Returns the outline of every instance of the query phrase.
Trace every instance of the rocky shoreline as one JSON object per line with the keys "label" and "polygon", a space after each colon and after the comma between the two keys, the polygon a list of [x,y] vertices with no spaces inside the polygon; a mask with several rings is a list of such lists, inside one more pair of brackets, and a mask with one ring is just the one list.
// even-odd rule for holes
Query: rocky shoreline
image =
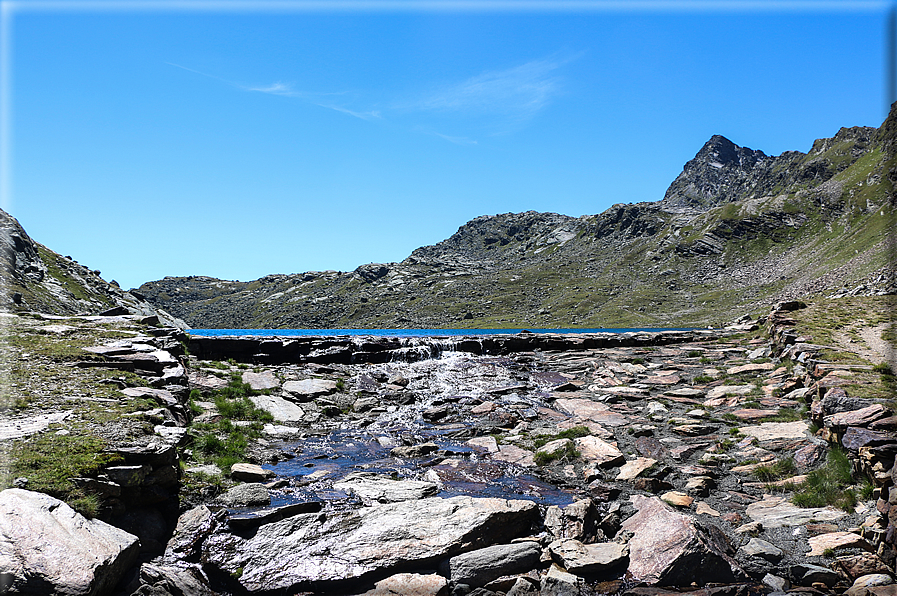
{"label": "rocky shoreline", "polygon": [[[58,327],[133,327],[128,337],[86,344],[64,363],[69,371],[113,370],[117,399],[137,405],[117,423],[136,430],[116,440],[109,422],[105,453],[116,456],[111,464],[76,482],[101,502],[91,521],[59,501],[31,490],[27,476],[0,494],[0,593],[141,594],[476,594],[694,594],[845,593],[857,596],[894,594],[897,422],[887,400],[851,395],[844,389],[872,367],[823,359],[826,347],[794,332],[796,303],[782,303],[763,319],[723,333],[702,331],[608,336],[522,334],[484,339],[405,341],[367,338],[217,339],[189,337],[176,329],[147,326],[130,317],[29,319],[30,329],[42,336],[68,333]],[[27,441],[64,431],[76,415],[45,421],[25,410],[4,419],[4,442]],[[214,464],[209,445],[235,434],[250,438],[242,460],[223,468]],[[271,417],[229,414],[230,402],[220,396],[236,380],[251,403]],[[812,487],[828,483],[835,497]]]}

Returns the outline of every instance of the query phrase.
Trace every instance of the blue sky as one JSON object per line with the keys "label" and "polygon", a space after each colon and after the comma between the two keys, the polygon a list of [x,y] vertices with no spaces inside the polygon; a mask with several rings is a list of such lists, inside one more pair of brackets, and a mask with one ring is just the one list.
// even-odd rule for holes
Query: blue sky
{"label": "blue sky", "polygon": [[2,204],[36,240],[97,270],[127,288],[168,275],[204,275],[249,281],[267,274],[329,269],[351,270],[363,263],[402,260],[417,246],[437,243],[478,215],[537,210],[578,216],[599,213],[615,203],[660,200],[670,183],[713,133],[768,154],[809,149],[814,139],[834,135],[840,126],[879,126],[886,114],[885,20],[892,4],[884,2],[772,2],[500,3],[359,2],[351,4],[267,3],[263,9],[228,3],[23,2],[4,2],[5,155]]}

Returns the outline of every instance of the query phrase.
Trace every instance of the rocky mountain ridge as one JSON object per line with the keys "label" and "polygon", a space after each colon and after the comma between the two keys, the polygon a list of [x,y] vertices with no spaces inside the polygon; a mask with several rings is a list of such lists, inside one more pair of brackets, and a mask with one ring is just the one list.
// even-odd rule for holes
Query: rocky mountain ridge
{"label": "rocky mountain ridge", "polygon": [[351,272],[330,271],[272,275],[250,282],[227,281],[203,276],[171,278],[145,283],[136,291],[150,302],[173,313],[195,327],[223,328],[532,327],[639,327],[717,325],[726,319],[720,312],[761,312],[776,300],[849,291],[864,285],[870,293],[890,293],[896,289],[890,233],[895,227],[894,184],[897,174],[894,142],[897,114],[894,108],[882,127],[841,128],[834,137],[817,140],[807,154],[792,150],[777,156],[738,146],[718,134],[711,138],[675,179],[660,202],[614,205],[602,214],[578,217],[531,211],[473,218],[447,240],[417,249],[401,263],[368,263]]}
{"label": "rocky mountain ridge", "polygon": [[155,317],[167,325],[186,329],[186,323],[151,305],[141,296],[122,290],[115,281],[108,282],[101,278],[101,271],[91,269],[67,256],[59,255],[45,246],[32,240],[18,221],[4,211],[0,210],[0,280],[3,290],[0,294],[0,312],[38,312],[56,315],[95,314],[107,313],[141,315],[145,317]]}

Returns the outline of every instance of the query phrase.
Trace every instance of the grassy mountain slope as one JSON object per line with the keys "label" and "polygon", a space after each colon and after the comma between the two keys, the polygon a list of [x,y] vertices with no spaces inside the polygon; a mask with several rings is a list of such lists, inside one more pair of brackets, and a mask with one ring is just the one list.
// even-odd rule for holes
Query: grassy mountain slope
{"label": "grassy mountain slope", "polygon": [[577,218],[551,213],[532,212],[476,217],[439,244],[417,249],[401,263],[363,265],[351,273],[331,271],[269,276],[250,282],[234,282],[205,277],[167,278],[141,285],[138,293],[196,327],[309,327],[588,327],[717,325],[745,313],[765,311],[769,304],[780,299],[839,292],[865,283],[867,292],[894,291],[895,183],[897,179],[897,110],[895,106],[881,128],[843,128],[832,138],[817,140],[807,154],[795,151],[772,157],[714,136],[684,168],[660,202],[613,206],[602,214]]}

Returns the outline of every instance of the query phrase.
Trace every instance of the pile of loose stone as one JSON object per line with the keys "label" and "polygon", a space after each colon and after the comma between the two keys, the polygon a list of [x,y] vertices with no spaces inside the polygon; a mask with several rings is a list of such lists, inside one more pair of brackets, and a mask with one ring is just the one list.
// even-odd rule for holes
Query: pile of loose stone
{"label": "pile of loose stone", "polygon": [[[186,465],[186,476],[220,473],[229,477],[221,494],[207,493],[202,502],[183,513],[162,554],[140,566],[127,590],[138,594],[658,594],[699,588],[703,594],[848,592],[855,596],[894,594],[895,416],[881,403],[849,397],[843,388],[851,367],[819,362],[821,349],[796,337],[787,310],[800,306],[784,303],[767,318],[771,340],[710,337],[673,345],[511,352],[503,356],[443,355],[441,358],[408,363],[230,365],[185,360],[190,388],[220,388],[232,372],[263,393],[251,398],[275,416],[251,451],[252,460],[220,472],[213,467]],[[854,462],[855,479],[868,478],[874,488],[851,512],[830,507],[802,508],[789,502],[793,492],[809,472],[824,465],[833,444],[842,446]],[[337,449],[327,438],[349,433],[369,439],[373,456],[356,465],[336,465]],[[176,407],[157,430],[186,457],[190,448],[190,433],[161,430],[181,429]],[[792,460],[794,477],[760,481],[754,472]],[[201,420],[216,420],[212,402],[202,402]],[[513,487],[494,497],[497,485]]]}

